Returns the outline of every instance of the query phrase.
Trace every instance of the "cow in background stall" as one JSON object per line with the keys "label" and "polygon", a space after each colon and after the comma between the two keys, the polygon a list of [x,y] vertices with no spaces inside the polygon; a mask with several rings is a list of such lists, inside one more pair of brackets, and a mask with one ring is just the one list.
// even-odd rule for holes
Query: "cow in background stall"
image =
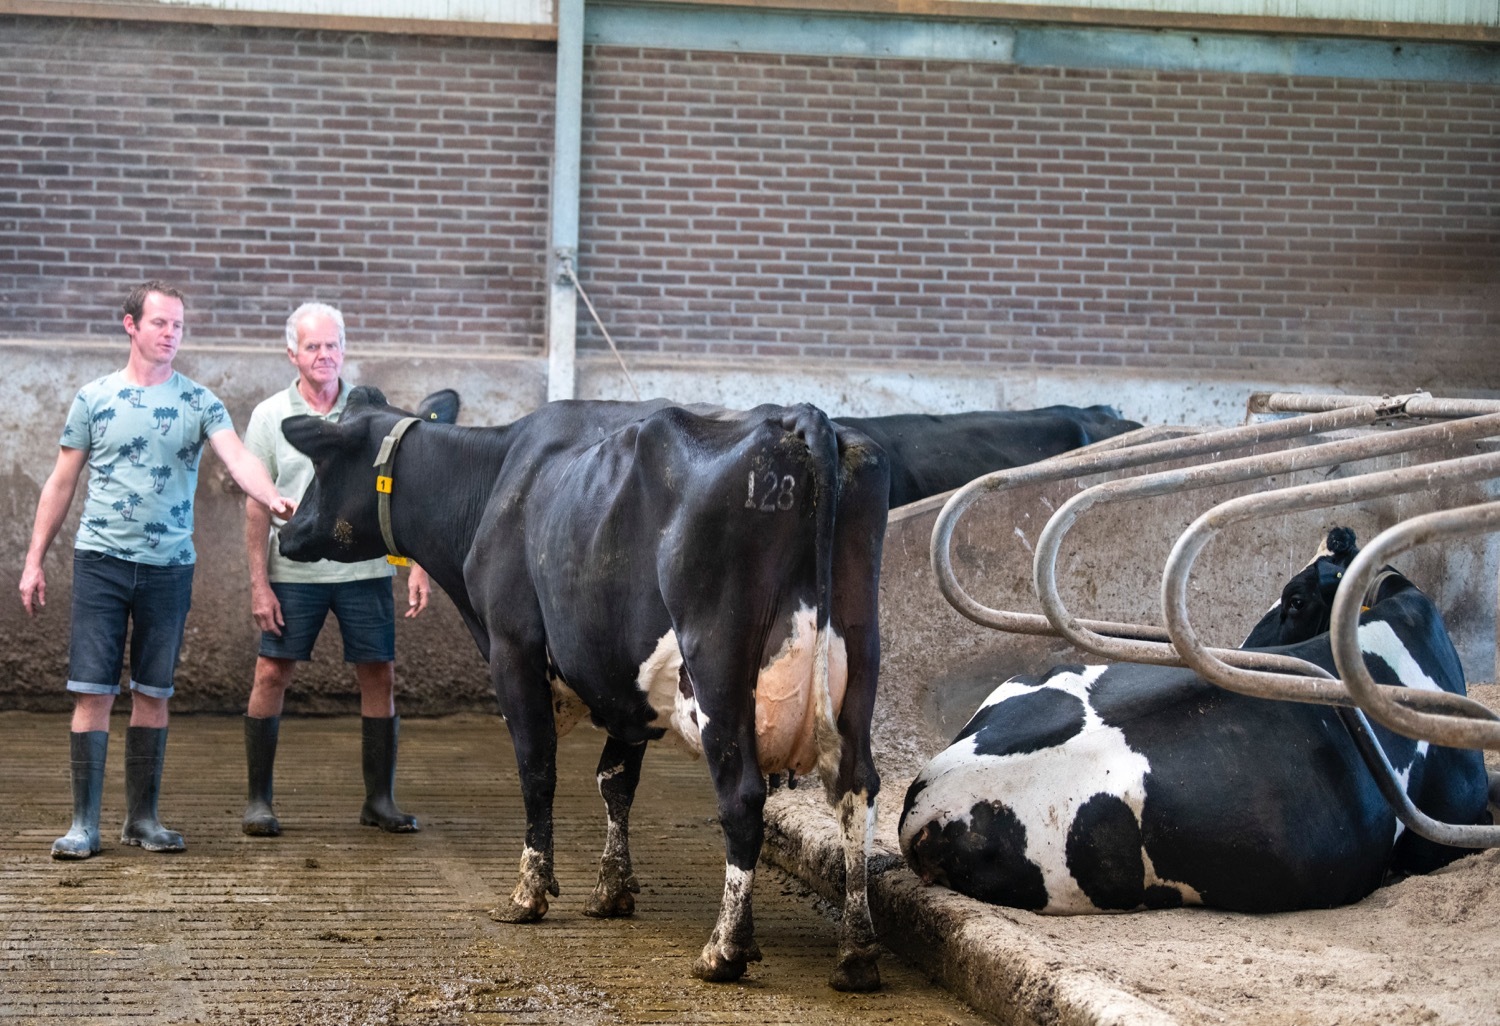
{"label": "cow in background stall", "polygon": [[557,735],[585,715],[608,733],[597,775],[608,818],[598,882],[584,912],[597,917],[630,915],[638,889],[628,848],[628,817],[647,743],[672,731],[706,758],[717,796],[726,851],[726,877],[719,919],[692,971],[707,981],[734,981],[761,955],[754,938],[750,891],[762,843],[767,773],[819,771],[844,833],[846,893],[833,986],[852,991],[878,988],[877,947],[864,889],[879,782],[869,743],[879,657],[878,579],[889,492],[887,460],[879,447],[810,406],[764,407],[744,412],[666,403],[554,402],[510,425],[480,428],[420,422],[389,406],[377,390],[354,389],[339,423],[295,416],[282,423],[287,440],[314,460],[317,477],[281,535],[281,552],[292,559],[357,561],[388,554],[413,557],[452,598],[485,659],[515,747],[527,822],[518,882],[508,904],[491,914],[507,923],[540,920],[559,891],[552,867]]}
{"label": "cow in background stall", "polygon": [[954,489],[988,473],[1029,464],[1140,428],[1139,423],[1121,418],[1113,407],[1102,405],[1086,407],[1058,405],[1031,410],[1009,411],[976,411],[948,414],[900,414],[864,418],[836,417],[835,423],[855,429],[870,438],[886,452],[891,462],[891,509]]}
{"label": "cow in background stall", "polygon": [[[1404,830],[1383,798],[1334,707],[1254,698],[1219,688],[1186,669],[1134,664],[1057,667],[1041,677],[1016,677],[994,690],[949,747],[929,762],[908,789],[898,835],[907,861],[920,878],[993,903],[1052,914],[1115,912],[1196,904],[1247,913],[1330,907],[1359,900],[1390,874],[1429,872],[1470,851],[1436,844]],[[1358,626],[1360,646],[1376,682],[1465,694],[1463,670],[1437,607],[1414,584],[1393,570],[1378,579]],[[1441,822],[1487,824],[1487,776],[1480,753],[1417,742],[1376,725],[1375,733],[1417,807]],[[1352,532],[1333,531],[1324,554],[1294,577],[1257,629],[1294,643],[1273,649],[1335,671],[1327,631],[1332,592],[1356,550]],[[1322,606],[1321,621],[1307,609]]]}

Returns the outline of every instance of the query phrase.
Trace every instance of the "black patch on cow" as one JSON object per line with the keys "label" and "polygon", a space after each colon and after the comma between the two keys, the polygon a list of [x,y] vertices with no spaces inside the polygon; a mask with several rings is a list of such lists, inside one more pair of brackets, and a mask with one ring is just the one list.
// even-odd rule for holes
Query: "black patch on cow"
{"label": "black patch on cow", "polygon": [[1145,889],[1142,903],[1145,908],[1154,910],[1176,908],[1182,907],[1184,903],[1183,895],[1177,887],[1159,884],[1153,884]]}
{"label": "black patch on cow", "polygon": [[1133,811],[1119,797],[1099,792],[1087,800],[1079,809],[1069,829],[1065,850],[1067,867],[1085,895],[1100,909],[1125,911],[1140,907],[1144,901],[1144,862],[1141,852],[1141,833]]}
{"label": "black patch on cow", "polygon": [[901,820],[903,824],[920,795],[928,787],[928,780],[924,774],[919,774],[909,785],[904,799]]}
{"label": "black patch on cow", "polygon": [[979,802],[970,809],[970,822],[952,821],[940,828],[934,822],[927,825],[913,839],[906,854],[913,870],[927,882],[940,884],[979,899],[1004,906],[1035,910],[1045,907],[1049,900],[1040,868],[1025,857],[1026,829],[1010,809],[998,802]]}
{"label": "black patch on cow", "polygon": [[1054,688],[1040,688],[1029,693],[1015,696],[984,709],[972,719],[954,741],[973,735],[975,754],[986,756],[1000,756],[1030,753],[1060,745],[1081,733],[1085,722],[1085,712],[1082,702],[1072,695]]}
{"label": "black patch on cow", "polygon": [[1061,664],[1052,667],[1034,682],[1038,685],[1047,685],[1055,678],[1063,675],[1082,675],[1088,668],[1083,664]]}

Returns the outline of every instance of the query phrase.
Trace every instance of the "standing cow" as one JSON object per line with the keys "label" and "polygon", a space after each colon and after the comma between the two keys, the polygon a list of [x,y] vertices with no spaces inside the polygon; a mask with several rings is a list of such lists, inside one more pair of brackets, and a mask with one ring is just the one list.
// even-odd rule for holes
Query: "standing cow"
{"label": "standing cow", "polygon": [[[1329,706],[1254,698],[1219,688],[1183,668],[1119,664],[1057,667],[1040,678],[1015,677],[993,692],[950,746],[927,765],[908,789],[899,832],[903,851],[918,876],[990,902],[1052,914],[1094,913],[1199,904],[1236,911],[1261,912],[1337,906],[1363,898],[1390,872],[1428,872],[1466,853],[1405,832],[1377,788],[1336,710]],[[1360,646],[1376,682],[1465,693],[1462,669],[1438,609],[1412,582],[1392,571],[1380,578],[1358,625]],[[1377,727],[1375,733],[1417,807],[1442,822],[1487,824],[1487,777],[1480,752],[1428,745]],[[1318,636],[1276,649],[1334,671],[1324,607],[1321,623],[1306,610],[1325,604],[1354,551],[1352,535],[1329,538],[1331,555],[1318,558],[1289,582],[1280,605],[1257,627],[1286,642],[1320,629]]]}
{"label": "standing cow", "polygon": [[894,508],[957,488],[987,473],[1029,464],[1140,428],[1139,423],[1121,418],[1113,407],[1102,405],[1086,407],[1058,405],[1031,410],[966,412],[950,414],[899,414],[866,418],[838,418],[834,423],[860,431],[883,449],[891,461],[891,487],[889,505]]}
{"label": "standing cow", "polygon": [[692,971],[703,980],[734,981],[761,955],[752,934],[751,885],[762,842],[767,773],[819,771],[843,828],[847,888],[834,987],[856,991],[879,987],[876,944],[864,889],[879,781],[869,744],[879,656],[877,589],[889,484],[885,455],[856,431],[836,427],[815,407],[766,407],[740,412],[665,403],[557,402],[505,427],[473,428],[421,422],[390,407],[375,389],[355,389],[340,423],[295,416],[282,424],[287,440],[314,460],[316,479],[281,536],[281,552],[292,559],[356,561],[389,554],[411,556],[449,593],[483,654],[514,743],[527,819],[519,879],[508,905],[492,914],[509,923],[538,920],[555,894],[552,811],[557,736],[585,713],[608,734],[597,772],[609,822],[598,882],[584,910],[595,917],[630,915],[637,889],[628,848],[628,818],[646,744],[672,730],[706,757],[718,799],[728,865],[720,917]]}

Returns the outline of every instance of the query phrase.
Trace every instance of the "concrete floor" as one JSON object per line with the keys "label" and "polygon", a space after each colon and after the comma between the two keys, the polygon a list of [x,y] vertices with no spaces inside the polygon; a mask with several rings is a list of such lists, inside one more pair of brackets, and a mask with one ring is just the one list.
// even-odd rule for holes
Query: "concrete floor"
{"label": "concrete floor", "polygon": [[563,892],[541,924],[511,927],[487,917],[513,885],[524,827],[509,737],[498,718],[476,715],[404,722],[397,801],[421,817],[422,833],[395,837],[357,824],[361,796],[358,719],[288,718],[283,724],[276,804],[286,832],[278,839],[250,839],[239,832],[244,786],[242,727],[238,717],[177,717],[172,724],[162,806],[162,821],[185,834],[190,848],[182,855],[154,855],[117,843],[123,808],[123,716],[116,716],[106,781],[103,852],[85,863],[55,862],[48,851],[70,818],[65,716],[0,712],[0,776],[10,816],[0,846],[0,1020],[30,1023],[436,1024],[529,1023],[979,1024],[986,1021],[892,955],[881,961],[886,988],[873,995],[841,995],[825,985],[837,948],[829,906],[792,877],[764,865],[755,889],[757,934],[765,958],[737,985],[703,985],[688,971],[713,925],[722,886],[723,848],[705,768],[674,749],[656,745],[648,756],[632,827],[635,867],[643,888],[633,919],[597,922],[581,915],[603,840],[603,810],[592,780],[602,735],[583,727],[561,742],[556,870]]}

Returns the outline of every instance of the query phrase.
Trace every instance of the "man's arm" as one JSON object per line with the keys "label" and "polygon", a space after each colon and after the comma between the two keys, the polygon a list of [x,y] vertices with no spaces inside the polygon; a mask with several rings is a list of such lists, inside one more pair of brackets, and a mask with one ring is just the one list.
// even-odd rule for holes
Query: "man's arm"
{"label": "man's arm", "polygon": [[26,556],[19,587],[21,600],[28,614],[33,616],[45,603],[45,579],[43,559],[60,529],[70,507],[88,457],[88,450],[60,447],[57,462],[42,489],[38,502],[30,544]]}
{"label": "man's arm", "polygon": [[268,508],[271,513],[288,519],[295,510],[295,501],[278,495],[275,485],[263,464],[244,445],[232,428],[219,431],[210,436],[209,440],[215,452],[225,464],[235,482],[244,490],[246,494]]}
{"label": "man's arm", "polygon": [[253,619],[259,629],[279,637],[284,623],[278,600],[270,585],[267,566],[271,514],[268,508],[256,499],[247,497],[245,537],[251,592]]}

